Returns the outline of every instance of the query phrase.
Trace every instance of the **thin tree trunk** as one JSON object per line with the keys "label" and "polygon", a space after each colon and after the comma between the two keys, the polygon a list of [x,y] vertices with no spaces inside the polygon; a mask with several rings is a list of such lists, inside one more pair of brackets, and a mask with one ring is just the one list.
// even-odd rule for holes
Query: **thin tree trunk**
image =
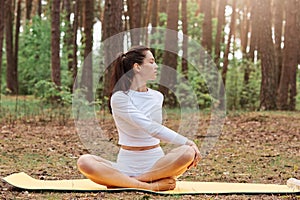
{"label": "thin tree trunk", "polygon": [[182,55],[182,64],[181,62],[182,72],[183,74],[185,79],[188,79],[188,61],[187,63],[188,55],[188,27],[187,10],[187,0],[182,0],[181,2],[181,6],[182,12],[181,10],[182,16],[182,29],[184,37],[183,36],[182,50],[183,54]]}
{"label": "thin tree trunk", "polygon": [[227,42],[226,47],[224,54],[224,58],[222,70],[222,80],[225,87],[226,83],[226,76],[228,68],[229,60],[229,56],[231,43],[235,43],[233,42],[232,39],[235,33],[236,10],[235,12],[237,0],[233,0],[232,10],[233,10],[231,18],[230,27],[230,29]]}
{"label": "thin tree trunk", "polygon": [[[64,43],[66,47],[67,61],[68,69],[71,73],[72,75],[73,67],[73,58],[74,60],[73,54],[74,56],[72,49],[73,51],[73,46],[72,48],[73,42],[73,35],[74,33],[70,18],[71,16],[72,11],[71,4],[71,0],[64,0],[64,7],[66,14],[65,19],[66,23],[65,23],[67,27],[65,36],[64,37]],[[70,88],[72,88],[73,84],[73,80],[70,84]],[[75,15],[74,17],[74,22],[75,20]]]}
{"label": "thin tree trunk", "polygon": [[117,53],[123,51],[123,38],[119,37],[115,37],[113,43],[111,44],[105,41],[110,37],[120,33],[123,31],[122,27],[122,22],[123,0],[106,0],[105,3],[103,30],[103,34],[102,40],[104,43],[104,61],[106,69],[105,75],[104,78],[104,88],[103,95],[107,97],[110,95],[110,79],[112,71],[111,68],[111,63],[114,59],[116,57]]}
{"label": "thin tree trunk", "polygon": [[225,23],[225,8],[227,1],[228,0],[220,0],[219,3],[218,10],[217,29],[215,41],[215,57],[214,61],[219,69],[220,66],[220,55],[221,51],[222,35]]}
{"label": "thin tree trunk", "polygon": [[84,38],[84,61],[82,70],[81,83],[81,88],[85,88],[86,90],[86,98],[89,102],[93,101],[94,96],[93,93],[93,67],[92,56],[93,36],[93,15],[94,7],[93,0],[85,0],[83,3],[83,18]]}
{"label": "thin tree trunk", "polygon": [[26,19],[29,20],[31,19],[32,3],[32,1],[34,0],[26,0]]}
{"label": "thin tree trunk", "polygon": [[[158,0],[152,0],[153,2],[152,6],[152,10],[151,23],[152,27],[156,27],[158,26],[158,2],[159,4]],[[156,40],[153,38],[151,38],[150,42],[150,46],[156,43]],[[155,28],[154,28],[151,30],[151,34],[152,36],[155,35],[156,32]],[[153,48],[152,52],[155,53],[154,49]]]}
{"label": "thin tree trunk", "polygon": [[279,109],[284,110],[295,110],[296,82],[296,78],[297,64],[298,46],[295,40],[299,34],[297,28],[297,13],[297,8],[298,0],[291,0],[286,2],[286,19],[285,32],[284,36],[285,40],[283,54],[283,63],[280,83],[278,93],[278,99],[277,104]]}
{"label": "thin tree trunk", "polygon": [[60,50],[60,0],[53,0],[52,8],[51,25],[51,63],[52,75],[51,73],[52,81],[56,84],[54,85],[60,86],[61,84],[60,65],[60,58],[59,54]]}
{"label": "thin tree trunk", "polygon": [[166,102],[173,108],[176,104],[176,100],[175,95],[170,92],[174,91],[174,87],[177,81],[176,75],[177,63],[178,40],[177,34],[178,30],[179,8],[179,0],[171,0],[173,1],[168,3],[167,16],[168,16],[167,23],[167,29],[170,30],[174,30],[174,32],[170,31],[166,31],[165,40],[165,50],[163,56],[163,65],[161,71],[160,85],[159,89],[166,97]]}
{"label": "thin tree trunk", "polygon": [[37,12],[38,16],[42,17],[41,16],[42,12],[42,0],[37,0],[38,6],[37,4],[38,7]]}
{"label": "thin tree trunk", "polygon": [[[140,28],[142,20],[141,22],[142,15],[141,11],[142,7],[141,0],[138,1],[134,0],[127,0],[128,9],[129,17],[129,23],[130,29]],[[140,30],[133,30],[135,31],[130,31],[131,44],[134,46],[139,44],[141,39],[141,34]]]}
{"label": "thin tree trunk", "polygon": [[12,0],[7,0],[6,3],[6,23],[5,27],[6,33],[6,49],[7,67],[7,71],[6,75],[7,87],[11,94],[17,94],[17,87],[18,83],[17,76],[17,69],[15,63],[14,51],[13,46],[13,15],[12,4],[13,6]]}
{"label": "thin tree trunk", "polygon": [[[1,88],[2,90],[2,65],[3,49],[3,44],[5,23],[5,0],[1,0],[3,1],[0,1],[0,94],[2,93]],[[1,94],[0,98],[1,100]]]}
{"label": "thin tree trunk", "polygon": [[247,58],[252,62],[254,62],[255,57],[255,53],[254,53],[257,49],[257,39],[259,34],[259,30],[257,24],[258,21],[259,23],[260,18],[258,14],[257,13],[258,8],[257,1],[258,0],[252,0],[251,5],[251,15],[250,19],[251,23],[251,28],[250,33],[251,31],[250,42],[250,46]]}
{"label": "thin tree trunk", "polygon": [[211,54],[212,50],[212,4],[211,0],[202,0],[203,11],[204,13],[204,18],[202,26],[203,36],[202,34],[202,39],[201,43],[203,47],[207,50],[208,54]]}
{"label": "thin tree trunk", "polygon": [[[75,0],[74,6],[73,11],[74,9],[74,15],[73,30],[72,47],[73,45],[72,58],[73,56],[72,64],[72,68],[70,69],[71,71],[73,83],[72,85],[74,85],[77,74],[77,63],[78,65],[77,58],[78,60],[77,55],[78,48],[77,43],[77,34],[79,22],[79,13],[81,1],[79,0]],[[73,89],[74,87],[72,87],[72,91]],[[74,86],[76,87],[78,86]]]}
{"label": "thin tree trunk", "polygon": [[[19,42],[19,38],[21,19],[21,4],[22,0],[18,0],[17,5],[16,17],[15,26],[15,34],[14,51],[14,59],[15,57],[14,63],[15,61],[14,65],[16,68],[17,78],[18,76],[18,56]],[[18,90],[18,82],[17,84],[17,92]]]}
{"label": "thin tree trunk", "polygon": [[273,42],[272,37],[272,25],[271,4],[271,0],[265,0],[263,1],[257,0],[258,7],[257,14],[259,17],[259,21],[254,22],[258,28],[259,32],[258,37],[258,50],[260,55],[261,61],[261,68],[262,76],[260,96],[260,110],[272,110],[276,109],[276,80],[275,67],[276,69],[275,62],[275,51]]}
{"label": "thin tree trunk", "polygon": [[280,81],[281,72],[282,68],[282,50],[281,43],[282,45],[283,23],[283,17],[284,5],[284,1],[280,0],[274,0],[275,7],[274,16],[274,25],[275,33],[274,31],[275,37],[275,51],[276,65],[277,83],[277,89],[278,89]]}

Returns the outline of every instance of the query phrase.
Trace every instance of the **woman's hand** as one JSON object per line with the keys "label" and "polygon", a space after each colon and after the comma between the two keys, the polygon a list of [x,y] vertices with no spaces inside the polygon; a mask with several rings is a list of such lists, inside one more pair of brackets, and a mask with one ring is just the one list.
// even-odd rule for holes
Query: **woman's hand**
{"label": "woman's hand", "polygon": [[186,142],[186,145],[188,145],[192,147],[194,149],[195,153],[195,157],[193,162],[190,166],[189,168],[192,167],[196,167],[199,162],[201,159],[201,155],[199,150],[197,146],[193,141],[189,140]]}

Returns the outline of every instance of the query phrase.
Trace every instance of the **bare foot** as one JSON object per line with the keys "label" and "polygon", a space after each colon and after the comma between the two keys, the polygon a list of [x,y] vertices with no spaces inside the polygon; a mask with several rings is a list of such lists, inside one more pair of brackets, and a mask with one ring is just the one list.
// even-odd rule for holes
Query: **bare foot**
{"label": "bare foot", "polygon": [[173,178],[163,178],[165,179],[161,179],[151,183],[149,183],[150,185],[150,189],[156,191],[162,191],[171,190],[175,189],[176,185],[176,180]]}

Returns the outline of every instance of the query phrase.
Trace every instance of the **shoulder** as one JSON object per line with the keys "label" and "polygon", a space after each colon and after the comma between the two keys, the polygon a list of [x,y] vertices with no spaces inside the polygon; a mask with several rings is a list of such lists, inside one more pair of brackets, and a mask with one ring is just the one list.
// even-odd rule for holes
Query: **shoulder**
{"label": "shoulder", "polygon": [[113,93],[111,97],[111,104],[112,106],[118,104],[128,102],[129,98],[129,97],[126,91],[118,91],[114,93]]}
{"label": "shoulder", "polygon": [[149,92],[150,92],[155,96],[158,98],[164,99],[162,98],[164,98],[163,94],[159,91],[149,88]]}

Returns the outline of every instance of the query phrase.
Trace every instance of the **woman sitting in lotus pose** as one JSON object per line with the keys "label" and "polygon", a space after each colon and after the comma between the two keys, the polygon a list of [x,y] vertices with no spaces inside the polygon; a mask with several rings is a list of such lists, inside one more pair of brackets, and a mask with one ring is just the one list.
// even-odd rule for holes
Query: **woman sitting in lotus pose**
{"label": "woman sitting in lotus pose", "polygon": [[[189,168],[197,165],[200,159],[200,153],[198,148],[194,142],[183,136],[162,125],[162,111],[163,95],[159,92],[147,87],[147,81],[156,79],[158,67],[152,54],[149,48],[142,46],[138,46],[130,49],[127,53],[121,53],[113,63],[113,74],[111,78],[112,84],[112,94],[110,100],[111,111],[118,131],[120,148],[116,163],[102,158],[98,156],[87,154],[80,157],[77,162],[80,172],[94,182],[111,187],[115,187],[138,188],[159,191],[174,189],[176,186],[175,178],[183,173]],[[165,155],[160,145],[160,140],[170,143],[181,145]]]}

